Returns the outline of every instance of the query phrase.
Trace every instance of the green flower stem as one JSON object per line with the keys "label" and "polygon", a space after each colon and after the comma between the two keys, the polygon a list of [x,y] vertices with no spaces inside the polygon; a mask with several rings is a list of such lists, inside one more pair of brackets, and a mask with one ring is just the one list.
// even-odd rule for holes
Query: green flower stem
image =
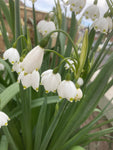
{"label": "green flower stem", "polygon": [[24,34],[27,39],[27,15],[26,4],[26,0],[24,0],[24,23],[25,21],[24,30]]}
{"label": "green flower stem", "polygon": [[33,150],[32,147],[32,139],[31,124],[31,88],[29,88],[25,90],[24,91],[22,85],[20,85],[20,91],[22,106],[22,123],[21,121],[22,126],[22,130],[24,142],[25,148],[27,150]]}
{"label": "green flower stem", "polygon": [[34,2],[33,5],[33,15],[34,27],[34,32],[35,38],[34,36],[35,40],[35,47],[38,43],[37,33],[36,22],[35,9]]}
{"label": "green flower stem", "polygon": [[[21,35],[21,31],[20,20],[20,7],[19,3],[20,5],[20,0],[16,0],[15,3],[15,35],[16,39]],[[21,40],[19,40],[17,46],[17,48],[20,54],[21,54]]]}
{"label": "green flower stem", "polygon": [[68,57],[66,58],[57,52],[53,50],[47,49],[45,49],[45,51],[50,52],[52,52],[59,56],[59,57],[63,59],[60,63],[59,66],[59,68],[64,61],[69,64],[69,65],[72,69],[75,74],[75,69],[73,67],[67,60],[67,59],[71,59],[75,62],[73,58]]}
{"label": "green flower stem", "polygon": [[56,30],[55,30],[50,33],[50,35],[55,32],[60,32],[66,35],[71,42],[75,51],[76,56],[77,58],[78,63],[79,61],[78,62],[79,58],[77,50],[75,45],[72,39],[68,33],[60,29]]}
{"label": "green flower stem", "polygon": [[13,45],[14,49],[15,47],[16,49],[17,43],[22,37],[24,39],[27,44],[27,41],[24,35],[20,35],[16,40]]}

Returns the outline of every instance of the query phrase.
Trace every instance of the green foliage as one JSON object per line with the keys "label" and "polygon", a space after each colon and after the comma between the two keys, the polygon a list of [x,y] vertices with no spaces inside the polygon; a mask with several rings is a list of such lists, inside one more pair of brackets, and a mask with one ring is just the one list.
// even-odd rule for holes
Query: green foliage
{"label": "green foliage", "polygon": [[[0,109],[8,114],[11,120],[8,124],[8,127],[2,127],[0,146],[0,149],[4,150],[8,150],[9,147],[12,150],[74,150],[85,150],[85,146],[86,146],[93,141],[106,140],[105,134],[106,135],[113,132],[113,127],[92,133],[91,134],[92,130],[96,129],[105,125],[109,123],[113,122],[113,119],[108,120],[98,125],[97,126],[97,122],[104,116],[108,106],[110,103],[107,104],[103,110],[98,111],[98,115],[90,122],[83,127],[81,126],[96,109],[98,103],[102,97],[110,88],[113,84],[113,79],[108,83],[109,79],[112,75],[113,71],[113,52],[102,67],[100,72],[93,82],[90,83],[90,80],[95,71],[99,68],[102,61],[105,57],[107,44],[113,35],[113,30],[108,34],[104,44],[102,48],[99,52],[99,54],[96,60],[93,59],[101,42],[105,38],[104,34],[100,34],[94,46],[95,38],[95,30],[88,31],[87,28],[82,41],[81,55],[78,54],[78,47],[75,41],[75,37],[77,36],[77,32],[79,32],[78,23],[74,12],[72,12],[71,23],[68,35],[68,28],[66,15],[63,14],[61,8],[59,0],[56,2],[56,6],[55,13],[56,17],[52,19],[56,22],[56,26],[59,28],[54,32],[58,32],[58,34],[55,45],[52,47],[52,40],[49,34],[44,39],[37,31],[36,27],[36,23],[35,8],[33,3],[33,17],[34,35],[34,39],[35,43],[31,43],[30,32],[27,25],[27,12],[26,7],[24,7],[25,17],[25,26],[23,27],[20,22],[20,11],[19,0],[13,1],[14,0],[9,0],[9,8],[3,0],[0,0],[0,17],[2,36],[3,36],[5,45],[7,49],[17,44],[17,48],[23,59],[23,58],[35,45],[36,47],[39,42],[42,47],[46,47],[43,63],[41,69],[38,71],[41,73],[46,70],[50,68],[54,69],[58,65],[59,72],[61,73],[63,80],[68,72],[69,74],[70,72],[72,81],[76,84],[77,79],[82,76],[84,80],[84,84],[81,88],[83,92],[83,97],[80,102],[75,102],[75,101],[71,103],[65,99],[59,100],[57,93],[51,93],[45,94],[44,88],[40,84],[39,92],[37,93],[29,88],[24,90],[21,84],[16,82],[18,74],[11,72],[11,66],[7,60],[7,62],[1,59],[0,58],[0,62],[5,66],[5,71],[0,74]],[[67,59],[71,59],[78,62],[74,64],[76,69],[75,72],[67,71],[64,67],[65,63],[67,63]],[[7,32],[3,16],[3,13],[12,32],[13,38],[8,40]],[[112,4],[110,0],[107,0],[108,6],[110,7],[110,11],[112,12],[111,8]],[[105,139],[100,139],[103,135]],[[50,54],[54,51],[54,55]],[[74,51],[71,49],[74,48]]]}

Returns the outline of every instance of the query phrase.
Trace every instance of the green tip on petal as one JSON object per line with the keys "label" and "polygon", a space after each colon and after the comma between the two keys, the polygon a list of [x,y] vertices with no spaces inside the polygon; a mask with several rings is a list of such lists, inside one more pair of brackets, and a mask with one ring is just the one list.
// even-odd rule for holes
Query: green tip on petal
{"label": "green tip on petal", "polygon": [[49,93],[50,92],[46,90],[45,93]]}

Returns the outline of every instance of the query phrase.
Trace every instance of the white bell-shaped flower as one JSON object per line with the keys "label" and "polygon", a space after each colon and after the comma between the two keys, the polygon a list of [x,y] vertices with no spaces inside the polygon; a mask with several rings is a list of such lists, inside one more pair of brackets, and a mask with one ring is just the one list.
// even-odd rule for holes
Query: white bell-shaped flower
{"label": "white bell-shaped flower", "polygon": [[93,26],[96,31],[99,31],[106,34],[108,31],[108,23],[106,19],[107,18],[100,17],[102,18],[97,19],[93,24],[92,26]]}
{"label": "white bell-shaped flower", "polygon": [[21,71],[22,73],[22,68],[20,67],[21,63],[22,62],[17,62],[13,64],[12,71],[16,71],[19,75]]}
{"label": "white bell-shaped flower", "polygon": [[82,86],[84,82],[82,78],[80,76],[77,81],[77,84],[80,86]]}
{"label": "white bell-shaped flower", "polygon": [[100,17],[100,12],[98,6],[93,4],[94,5],[92,5],[87,8],[86,9],[84,15],[86,18],[87,20],[89,18],[93,20],[93,21],[98,18]]}
{"label": "white bell-shaped flower", "polygon": [[105,18],[107,19],[108,25],[108,29],[111,31],[113,27],[112,19],[109,17]]}
{"label": "white bell-shaped flower", "polygon": [[69,4],[70,4],[70,10],[76,12],[74,13],[79,14],[82,10],[84,7],[86,3],[86,0],[70,0],[66,3]]}
{"label": "white bell-shaped flower", "polygon": [[54,16],[54,12],[52,11],[49,13],[49,17],[52,18]]}
{"label": "white bell-shaped flower", "polygon": [[[65,67],[65,69],[67,70],[67,69],[71,69],[72,72],[73,72],[73,69],[76,70],[75,65],[74,65],[74,61],[70,59],[67,60],[69,62],[69,64],[67,62],[64,67]],[[76,63],[78,62],[75,60]],[[72,69],[71,66],[74,68]],[[71,64],[69,65],[69,64]],[[70,65],[72,65],[70,66]]]}
{"label": "white bell-shaped flower", "polygon": [[3,126],[7,126],[8,124],[8,122],[10,119],[4,112],[0,111],[0,128]]}
{"label": "white bell-shaped flower", "polygon": [[81,89],[79,87],[77,90],[76,98],[75,96],[75,101],[81,101],[79,100],[83,97],[83,93]]}
{"label": "white bell-shaped flower", "polygon": [[41,66],[43,59],[44,53],[44,49],[39,46],[38,46],[34,48],[26,55],[26,56],[20,66],[25,73],[31,73],[35,70],[39,70]]}
{"label": "white bell-shaped flower", "polygon": [[56,92],[56,90],[58,87],[58,86],[61,82],[61,77],[59,73],[55,73],[57,74],[53,73],[53,70],[51,69],[48,70],[42,73],[41,78],[41,83],[44,87],[46,91],[46,93],[51,92]]}
{"label": "white bell-shaped flower", "polygon": [[63,80],[58,87],[57,91],[60,99],[66,98],[67,100],[71,102],[75,99],[77,92],[75,85],[72,81],[68,80]]}
{"label": "white bell-shaped flower", "polygon": [[38,31],[41,33],[43,33],[44,28],[46,27],[46,22],[48,21],[44,20],[42,20],[38,22],[37,27]]}
{"label": "white bell-shaped flower", "polygon": [[19,62],[20,56],[17,50],[18,49],[13,48],[9,48],[9,49],[5,51],[3,55],[3,59],[6,60],[8,59],[10,63],[15,64],[13,63]]}
{"label": "white bell-shaped flower", "polygon": [[25,72],[23,71],[19,74],[18,78],[18,82],[22,81],[21,82],[22,84],[24,89],[25,89],[32,86],[32,88],[38,92],[39,84],[40,80],[40,76],[38,71],[34,70],[33,72],[26,75],[25,76]]}
{"label": "white bell-shaped flower", "polygon": [[3,71],[5,67],[4,66],[1,62],[0,64],[0,71]]}
{"label": "white bell-shaped flower", "polygon": [[[41,20],[37,25],[37,28],[40,33],[44,36],[45,36],[54,30],[56,30],[56,28],[54,22],[52,21]],[[51,35],[52,38],[56,38],[57,37],[57,33],[56,32]]]}

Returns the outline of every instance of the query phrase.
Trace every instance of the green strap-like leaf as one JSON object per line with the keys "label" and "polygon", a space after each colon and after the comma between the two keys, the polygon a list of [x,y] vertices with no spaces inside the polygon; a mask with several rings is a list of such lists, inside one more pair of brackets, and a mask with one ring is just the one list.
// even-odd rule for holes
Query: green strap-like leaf
{"label": "green strap-like leaf", "polygon": [[12,72],[11,73],[11,68],[7,62],[0,58],[0,63],[2,63],[5,67],[5,68],[8,72],[13,83],[16,81],[14,76]]}
{"label": "green strap-like leaf", "polygon": [[5,25],[2,14],[1,13],[1,7],[0,10],[0,15],[1,29],[4,41],[5,44],[8,49],[10,46],[10,44],[8,38],[6,29]]}
{"label": "green strap-like leaf", "polygon": [[45,121],[44,123],[45,119],[47,106],[47,99],[45,98],[44,102],[41,108],[38,119],[36,127],[35,138],[34,150],[40,149],[41,142],[43,130],[44,125]]}
{"label": "green strap-like leaf", "polygon": [[10,13],[5,1],[4,0],[0,0],[0,8],[2,9],[3,13],[4,14],[7,21],[11,29],[12,29],[10,15]]}
{"label": "green strap-like leaf", "polygon": [[0,108],[3,109],[7,104],[19,91],[19,85],[17,82],[11,85],[3,91],[0,95]]}
{"label": "green strap-like leaf", "polygon": [[0,146],[0,150],[8,150],[8,142],[5,135],[3,135],[1,139]]}

